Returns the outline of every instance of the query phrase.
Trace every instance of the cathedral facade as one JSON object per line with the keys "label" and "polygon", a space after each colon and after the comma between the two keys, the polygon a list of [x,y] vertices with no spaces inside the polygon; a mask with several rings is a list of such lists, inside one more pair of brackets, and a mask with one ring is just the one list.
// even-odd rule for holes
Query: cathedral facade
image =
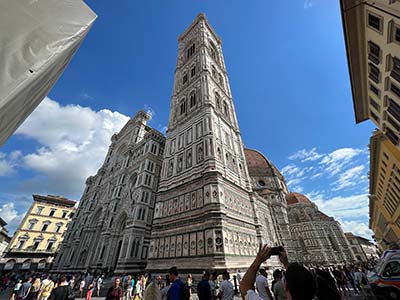
{"label": "cathedral facade", "polygon": [[[142,271],[161,272],[174,265],[189,272],[200,272],[204,269],[246,269],[254,259],[260,243],[285,247],[291,257],[306,263],[322,263],[331,255],[307,256],[302,247],[315,247],[314,243],[304,238],[300,244],[298,240],[304,228],[309,228],[310,219],[293,219],[288,198],[289,193],[284,178],[277,168],[259,151],[244,148],[236,115],[221,47],[221,41],[203,14],[200,14],[184,33],[178,37],[178,54],[167,134],[165,136],[148,126],[149,115],[141,111],[125,125],[123,129],[112,137],[112,142],[104,163],[95,176],[89,177],[74,220],[67,234],[53,269],[61,271],[74,271],[90,269],[112,270],[117,273]],[[335,230],[329,231],[330,236],[336,243],[318,243],[319,251],[339,245],[337,252],[344,251],[340,257],[344,261],[352,261],[348,245],[339,239],[343,234],[339,226],[339,233]],[[337,225],[333,219],[325,219],[320,222],[332,222]],[[318,233],[319,227],[310,227]]]}

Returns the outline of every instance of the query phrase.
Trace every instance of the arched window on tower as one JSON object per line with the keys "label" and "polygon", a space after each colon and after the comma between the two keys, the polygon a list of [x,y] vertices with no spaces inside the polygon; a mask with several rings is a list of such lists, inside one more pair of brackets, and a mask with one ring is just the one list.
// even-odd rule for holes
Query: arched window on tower
{"label": "arched window on tower", "polygon": [[195,52],[195,44],[193,43],[187,50],[187,58],[190,58]]}
{"label": "arched window on tower", "polygon": [[220,96],[216,91],[215,96],[215,100],[217,109],[220,109],[221,107],[221,98]]}
{"label": "arched window on tower", "polygon": [[224,88],[224,82],[223,77],[220,73],[219,75],[219,82],[222,88],[223,86]]}
{"label": "arched window on tower", "polygon": [[225,116],[229,117],[229,110],[228,106],[226,102],[224,102],[224,112]]}
{"label": "arched window on tower", "polygon": [[218,52],[217,48],[214,43],[210,40],[209,41],[209,49],[210,55],[217,63],[219,62],[218,57]]}
{"label": "arched window on tower", "polygon": [[185,99],[183,99],[180,105],[180,115],[184,114],[185,112],[186,114],[186,103]]}
{"label": "arched window on tower", "polygon": [[190,108],[194,107],[196,104],[196,93],[194,92],[192,92],[190,96]]}
{"label": "arched window on tower", "polygon": [[212,66],[212,75],[216,80],[217,78],[217,71],[215,67],[216,66]]}

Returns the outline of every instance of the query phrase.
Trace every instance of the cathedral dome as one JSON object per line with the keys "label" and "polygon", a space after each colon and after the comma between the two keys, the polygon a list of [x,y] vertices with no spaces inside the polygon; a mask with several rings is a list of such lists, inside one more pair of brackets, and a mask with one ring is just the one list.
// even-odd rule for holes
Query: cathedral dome
{"label": "cathedral dome", "polygon": [[246,148],[244,150],[248,169],[250,177],[262,177],[266,176],[270,177],[275,175],[282,179],[283,177],[279,170],[266,158],[263,154],[256,150]]}
{"label": "cathedral dome", "polygon": [[288,206],[289,205],[300,203],[305,203],[310,204],[313,202],[304,195],[299,193],[294,192],[290,192],[292,193],[287,194],[286,198]]}

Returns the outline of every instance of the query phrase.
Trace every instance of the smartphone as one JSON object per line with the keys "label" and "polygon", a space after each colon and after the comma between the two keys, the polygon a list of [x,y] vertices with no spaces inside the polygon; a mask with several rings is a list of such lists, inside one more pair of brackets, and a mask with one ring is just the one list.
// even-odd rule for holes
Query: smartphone
{"label": "smartphone", "polygon": [[280,252],[284,251],[284,248],[281,246],[277,246],[279,247],[272,247],[271,250],[270,254],[273,255],[277,256],[278,254],[279,256]]}

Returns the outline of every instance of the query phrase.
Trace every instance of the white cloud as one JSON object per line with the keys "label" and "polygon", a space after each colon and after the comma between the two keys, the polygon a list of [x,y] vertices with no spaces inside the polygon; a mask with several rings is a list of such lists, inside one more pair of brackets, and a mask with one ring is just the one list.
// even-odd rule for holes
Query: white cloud
{"label": "white cloud", "polygon": [[340,220],[340,222],[342,226],[344,232],[351,232],[356,235],[372,240],[371,236],[373,235],[373,232],[369,229],[367,224],[362,222],[352,221],[344,221]]}
{"label": "white cloud", "polygon": [[316,148],[313,148],[309,150],[303,149],[296,152],[287,158],[289,158],[289,160],[301,160],[302,162],[311,161],[315,161],[323,157],[323,154],[318,153]]}
{"label": "white cloud", "polygon": [[320,163],[322,165],[325,167],[325,171],[332,176],[335,175],[349,165],[353,158],[366,151],[361,149],[347,148],[342,148],[334,151],[324,156]]}
{"label": "white cloud", "polygon": [[368,206],[369,201],[368,198],[368,194],[362,194],[347,196],[348,197],[338,196],[327,199],[321,194],[314,196],[313,201],[317,205],[319,209],[328,215],[334,217],[338,219],[354,219],[368,216],[369,211]]}
{"label": "white cloud", "polygon": [[290,187],[296,185],[297,185],[301,182],[303,178],[295,178],[290,180],[287,182],[288,187],[289,186]]}
{"label": "white cloud", "polygon": [[14,202],[4,203],[0,208],[0,216],[3,220],[7,222],[7,224],[6,228],[8,228],[10,234],[14,232],[14,231],[18,226],[22,220],[25,214],[26,213],[18,213],[14,206]]}
{"label": "white cloud", "polygon": [[289,165],[288,165],[282,168],[281,172],[286,176],[289,176],[295,174],[299,171],[299,168],[294,165],[295,164],[291,164]]}
{"label": "white cloud", "polygon": [[57,194],[65,196],[71,195],[75,197],[79,197],[87,177],[95,173],[102,163],[109,147],[111,136],[122,128],[130,118],[125,115],[105,109],[98,111],[94,111],[90,108],[77,105],[70,105],[64,106],[46,97],[44,100],[18,130],[16,134],[31,138],[40,143],[41,147],[34,152],[23,156],[25,166],[37,172],[37,176],[29,180],[23,184],[24,189],[32,193],[40,193]]}
{"label": "white cloud", "polygon": [[333,189],[335,191],[354,186],[359,185],[360,183],[365,181],[365,176],[361,176],[364,172],[366,166],[360,165],[358,166],[357,166],[347,170],[341,174],[340,175],[338,180],[333,183],[337,186]]}
{"label": "white cloud", "polygon": [[0,152],[0,176],[7,176],[12,175],[16,172],[16,168],[18,165],[18,160],[21,156],[22,155],[21,151],[14,151],[8,154]]}

